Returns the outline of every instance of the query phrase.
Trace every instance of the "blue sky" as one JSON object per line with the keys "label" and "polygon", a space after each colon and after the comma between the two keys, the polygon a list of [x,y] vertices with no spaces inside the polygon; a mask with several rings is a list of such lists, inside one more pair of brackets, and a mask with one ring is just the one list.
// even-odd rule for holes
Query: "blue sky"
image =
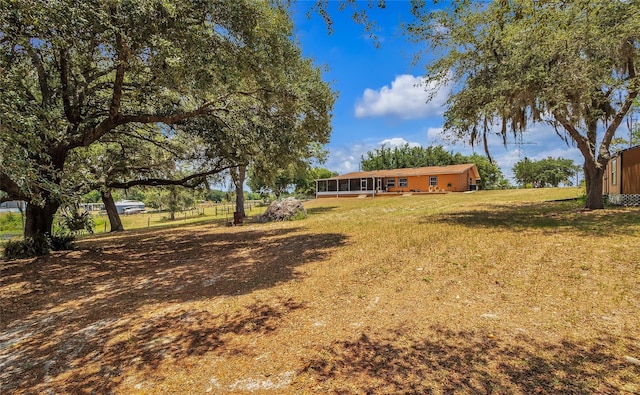
{"label": "blue sky", "polygon": [[[293,16],[297,38],[301,44],[305,56],[312,58],[317,65],[328,66],[325,78],[339,94],[333,113],[333,131],[329,148],[329,157],[324,166],[341,174],[358,170],[361,156],[385,143],[389,146],[407,143],[424,147],[435,144],[443,145],[448,151],[470,154],[474,151],[468,144],[447,142],[440,134],[443,122],[445,91],[439,92],[433,101],[427,103],[427,94],[424,87],[416,86],[425,72],[425,60],[416,65],[412,65],[413,55],[421,49],[420,44],[413,44],[403,35],[399,24],[412,21],[408,1],[387,1],[385,10],[367,9],[371,19],[376,21],[380,44],[378,48],[362,27],[354,22],[351,17],[353,10],[348,8],[338,13],[339,2],[329,0],[329,12],[333,20],[333,33],[329,34],[324,20],[316,13],[307,19],[306,12],[314,3],[310,1],[301,1],[295,4]],[[526,156],[532,159],[542,159],[549,156],[573,159],[580,166],[584,160],[577,149],[564,143],[556,134],[552,127],[544,124],[531,125],[521,140],[526,144],[509,144],[506,148],[497,136],[489,140],[490,152],[507,177],[511,178],[513,165]],[[367,2],[358,2],[359,7],[366,7]],[[483,154],[483,148],[478,148],[476,152]]]}

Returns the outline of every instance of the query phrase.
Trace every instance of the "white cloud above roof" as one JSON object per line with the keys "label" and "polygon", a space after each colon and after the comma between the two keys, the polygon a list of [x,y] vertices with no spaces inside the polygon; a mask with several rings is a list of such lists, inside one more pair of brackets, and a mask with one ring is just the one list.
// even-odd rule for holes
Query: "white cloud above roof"
{"label": "white cloud above roof", "polygon": [[399,147],[403,146],[407,144],[411,147],[419,147],[420,145],[419,143],[415,142],[410,142],[400,137],[393,137],[395,138],[391,138],[383,140],[377,145],[381,146],[384,145],[388,147]]}
{"label": "white cloud above roof", "polygon": [[376,143],[370,142],[365,142],[339,148],[334,148],[330,150],[329,156],[325,166],[329,169],[337,172],[343,174],[360,170],[360,161],[362,156],[366,156],[367,152],[372,151],[377,148],[380,148],[383,144],[388,147],[398,147],[407,144],[412,147],[420,146],[420,143],[407,141],[406,139],[400,137],[386,138]]}
{"label": "white cloud above roof", "polygon": [[446,100],[447,88],[443,87],[438,90],[432,100],[428,101],[429,97],[429,91],[435,86],[425,86],[424,78],[411,75],[404,74],[396,76],[395,80],[391,82],[391,87],[386,85],[376,90],[367,88],[355,106],[355,116],[360,118],[367,117],[390,116],[405,119],[416,119],[442,115],[444,111],[443,106]]}

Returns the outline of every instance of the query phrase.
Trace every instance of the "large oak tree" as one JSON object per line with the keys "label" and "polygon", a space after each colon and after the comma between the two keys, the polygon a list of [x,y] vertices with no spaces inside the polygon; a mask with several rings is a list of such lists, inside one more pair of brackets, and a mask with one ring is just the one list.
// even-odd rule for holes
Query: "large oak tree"
{"label": "large oak tree", "polygon": [[496,133],[505,140],[526,131],[531,122],[546,122],[554,126],[560,137],[576,145],[583,155],[587,194],[586,206],[592,209],[603,208],[602,175],[609,156],[610,143],[637,95],[640,82],[638,71],[640,52],[640,3],[636,1],[613,1],[501,0],[478,2],[460,0],[446,3],[447,7],[436,10],[426,7],[424,1],[413,1],[413,9],[418,21],[407,26],[407,32],[416,41],[427,44],[428,62],[426,76],[427,87],[431,83],[451,87],[444,128],[449,137],[485,144],[490,133]]}
{"label": "large oak tree", "polygon": [[[0,121],[0,189],[8,198],[26,200],[28,204],[25,237],[50,232],[54,214],[73,185],[68,163],[71,153],[104,140],[112,140],[116,133],[128,125],[163,124],[173,127],[187,120],[203,116],[227,122],[233,101],[240,97],[249,97],[269,103],[271,93],[278,89],[281,75],[289,69],[282,53],[293,54],[289,49],[293,44],[287,10],[276,2],[248,0],[209,0],[170,2],[159,0],[108,0],[80,2],[61,0],[38,2],[16,0],[0,4],[0,113],[2,117]],[[146,180],[140,179],[113,186],[120,187],[143,184]]]}

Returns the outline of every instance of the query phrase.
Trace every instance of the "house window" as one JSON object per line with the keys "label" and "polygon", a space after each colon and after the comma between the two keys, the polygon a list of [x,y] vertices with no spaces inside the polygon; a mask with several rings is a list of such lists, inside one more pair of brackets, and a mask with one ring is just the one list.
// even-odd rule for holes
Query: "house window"
{"label": "house window", "polygon": [[327,181],[319,181],[318,184],[318,192],[326,192],[328,188],[327,187]]}
{"label": "house window", "polygon": [[395,187],[395,178],[387,178],[386,180],[386,184],[387,188],[391,188]]}
{"label": "house window", "polygon": [[611,185],[616,185],[617,181],[616,175],[617,171],[617,159],[613,159],[611,162]]}
{"label": "house window", "polygon": [[408,179],[406,178],[399,178],[398,181],[398,186],[401,187],[407,187],[408,185]]}
{"label": "house window", "polygon": [[437,186],[438,184],[437,176],[430,176],[430,186]]}

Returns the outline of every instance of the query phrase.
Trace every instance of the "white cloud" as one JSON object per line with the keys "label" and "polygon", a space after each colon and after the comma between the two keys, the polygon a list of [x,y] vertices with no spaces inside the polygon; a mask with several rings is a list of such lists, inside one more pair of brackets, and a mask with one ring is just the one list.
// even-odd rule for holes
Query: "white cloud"
{"label": "white cloud", "polygon": [[433,127],[429,127],[427,130],[427,140],[433,143],[441,141],[443,138],[443,134],[444,130],[442,127],[438,128]]}
{"label": "white cloud", "polygon": [[360,170],[359,169],[361,156],[365,154],[373,148],[373,145],[365,144],[354,144],[354,145],[335,149],[331,149],[325,166],[332,171],[336,171],[340,174],[343,174]]}
{"label": "white cloud", "polygon": [[436,92],[433,98],[429,101],[429,91],[434,89],[436,85],[425,86],[424,78],[406,74],[397,76],[390,87],[386,85],[377,90],[367,88],[357,103],[355,109],[356,117],[392,116],[404,119],[414,119],[442,115],[444,111],[443,106],[446,100],[448,88],[442,87]]}
{"label": "white cloud", "polygon": [[408,144],[411,147],[416,147],[420,146],[420,144],[416,142],[409,142],[403,138],[399,137],[395,137],[395,138],[386,139],[381,141],[378,145],[383,145],[393,147],[400,147]]}

